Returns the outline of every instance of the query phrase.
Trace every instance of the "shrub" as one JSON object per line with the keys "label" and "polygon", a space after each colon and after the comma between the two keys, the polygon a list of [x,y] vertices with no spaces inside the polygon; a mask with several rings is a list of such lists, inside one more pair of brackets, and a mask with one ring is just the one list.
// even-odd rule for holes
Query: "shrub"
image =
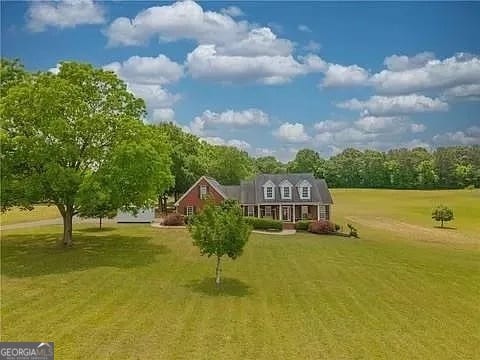
{"label": "shrub", "polygon": [[308,231],[312,233],[323,234],[327,234],[336,232],[336,228],[335,224],[329,221],[325,220],[321,220],[319,221],[315,221],[311,222],[308,226]]}
{"label": "shrub", "polygon": [[283,229],[283,225],[281,221],[269,219],[260,218],[252,217],[245,217],[245,222],[253,227],[253,229],[260,230],[276,230],[280,231]]}
{"label": "shrub", "polygon": [[184,216],[181,214],[177,213],[173,213],[166,216],[163,221],[163,225],[170,226],[178,226],[185,225]]}
{"label": "shrub", "polygon": [[295,229],[299,231],[308,231],[309,225],[312,221],[306,220],[301,220],[303,221],[298,221],[295,225]]}
{"label": "shrub", "polygon": [[432,211],[432,219],[436,220],[437,221],[441,221],[441,226],[443,229],[444,225],[444,222],[447,222],[453,220],[454,218],[453,210],[444,205],[440,205]]}

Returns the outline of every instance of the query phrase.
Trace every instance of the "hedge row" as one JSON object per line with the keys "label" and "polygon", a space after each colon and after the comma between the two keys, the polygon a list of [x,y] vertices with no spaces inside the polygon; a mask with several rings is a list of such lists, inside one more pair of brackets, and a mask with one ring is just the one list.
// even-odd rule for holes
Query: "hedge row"
{"label": "hedge row", "polygon": [[250,225],[256,230],[275,230],[280,231],[283,229],[283,225],[281,221],[269,219],[260,218],[252,217],[245,217],[245,221]]}

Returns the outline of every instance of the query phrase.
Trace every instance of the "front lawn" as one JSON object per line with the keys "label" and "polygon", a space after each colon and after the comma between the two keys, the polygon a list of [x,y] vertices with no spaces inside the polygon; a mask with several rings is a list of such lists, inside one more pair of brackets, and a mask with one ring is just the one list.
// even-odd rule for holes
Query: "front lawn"
{"label": "front lawn", "polygon": [[385,233],[369,229],[360,240],[305,234],[282,236],[253,234],[241,258],[224,263],[224,284],[219,291],[214,286],[214,260],[200,256],[185,229],[160,229],[137,225],[117,226],[100,231],[86,225],[77,225],[74,232],[74,249],[56,249],[55,242],[62,229],[58,226],[4,232],[2,242],[2,308],[1,341],[54,341],[57,359],[118,359],[122,358],[185,359],[473,359],[479,352],[480,317],[478,303],[480,292],[480,253],[474,249],[405,241],[392,241]]}
{"label": "front lawn", "polygon": [[44,220],[61,218],[59,211],[56,206],[36,205],[33,210],[26,210],[16,207],[4,213],[0,213],[1,225],[7,225],[19,223],[30,222],[41,220]]}

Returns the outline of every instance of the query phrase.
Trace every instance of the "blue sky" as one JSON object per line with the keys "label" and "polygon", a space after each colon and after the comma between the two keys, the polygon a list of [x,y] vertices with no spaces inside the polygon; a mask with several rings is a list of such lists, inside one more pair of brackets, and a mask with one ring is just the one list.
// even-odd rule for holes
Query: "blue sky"
{"label": "blue sky", "polygon": [[131,91],[145,99],[149,111],[148,122],[172,121],[209,142],[227,144],[242,148],[254,155],[273,155],[288,161],[299,148],[308,147],[316,149],[324,156],[330,156],[347,147],[386,149],[398,147],[480,144],[480,3],[389,3],[257,2],[97,2],[82,0],[51,3],[2,2],[2,56],[21,59],[29,70],[56,70],[58,62],[71,60],[83,61],[114,71],[127,82]]}

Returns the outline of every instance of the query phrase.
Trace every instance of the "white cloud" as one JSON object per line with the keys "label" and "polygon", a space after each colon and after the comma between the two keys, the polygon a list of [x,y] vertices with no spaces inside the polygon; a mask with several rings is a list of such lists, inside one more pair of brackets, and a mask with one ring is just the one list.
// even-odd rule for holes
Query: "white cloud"
{"label": "white cloud", "polygon": [[392,71],[403,71],[411,69],[419,68],[424,66],[431,60],[435,60],[435,55],[431,52],[423,52],[410,57],[404,55],[398,56],[400,55],[393,55],[385,58],[384,63],[387,68]]}
{"label": "white cloud", "polygon": [[63,0],[56,2],[51,2],[35,1],[31,3],[27,11],[27,26],[30,31],[37,32],[45,31],[47,27],[71,28],[83,24],[101,24],[105,22],[104,12],[103,8],[92,0]]}
{"label": "white cloud", "polygon": [[258,109],[252,108],[240,111],[229,110],[219,113],[208,110],[204,111],[202,115],[196,116],[189,126],[190,132],[199,135],[203,135],[207,129],[220,125],[228,126],[231,128],[254,126],[265,126],[269,124],[269,115]]}
{"label": "white cloud", "polygon": [[433,99],[422,95],[410,94],[411,95],[391,96],[374,96],[367,100],[362,101],[355,98],[336,105],[339,107],[352,110],[360,110],[372,115],[395,115],[426,112],[439,111],[444,111],[448,110],[448,104],[439,99]]}
{"label": "white cloud", "polygon": [[423,124],[412,123],[411,125],[410,123],[410,131],[413,133],[420,133],[425,131],[426,130],[426,126]]}
{"label": "white cloud", "polygon": [[325,120],[326,121],[321,121],[315,124],[314,126],[315,130],[319,131],[320,132],[327,132],[338,131],[348,127],[348,123],[345,121]]}
{"label": "white cloud", "polygon": [[157,108],[170,107],[181,98],[180,95],[171,93],[160,85],[141,84],[133,83],[128,83],[127,88],[136,96],[144,99],[146,103],[148,108]]}
{"label": "white cloud", "polygon": [[[455,56],[441,60],[434,59],[424,60],[423,66],[417,60],[413,61],[408,58],[401,61],[402,65],[394,65],[396,71],[388,70],[384,70],[372,76],[370,80],[371,84],[380,92],[401,94],[432,89],[442,89],[449,88],[461,85],[476,84],[480,83],[480,57],[463,53],[458,53]],[[414,67],[411,63],[416,63],[420,67]],[[390,59],[389,66],[392,66]]]}
{"label": "white cloud", "polygon": [[308,26],[304,24],[300,24],[299,26],[298,24],[298,30],[303,32],[307,32],[309,33],[313,31],[308,27]]}
{"label": "white cloud", "polygon": [[239,7],[235,6],[229,6],[229,7],[221,9],[220,12],[223,14],[228,15],[232,17],[239,17],[245,15],[244,13]]}
{"label": "white cloud", "polygon": [[243,38],[249,29],[249,24],[243,21],[237,22],[228,14],[211,11],[204,11],[200,5],[190,0],[186,0],[167,5],[150,7],[140,12],[132,19],[121,17],[114,20],[105,31],[110,46],[123,45],[127,46],[143,44],[155,35],[162,41],[171,41],[181,39],[192,39],[199,43],[226,44]]}
{"label": "white cloud", "polygon": [[304,125],[299,123],[291,124],[293,123],[286,122],[281,125],[278,129],[274,131],[274,135],[281,140],[291,143],[303,143],[307,142],[311,139],[305,131]]}
{"label": "white cloud", "polygon": [[463,131],[449,132],[442,134],[438,134],[434,136],[432,140],[435,144],[440,145],[469,145],[480,144],[480,126],[472,126]]}
{"label": "white cloud", "polygon": [[315,41],[311,40],[302,48],[305,50],[309,52],[315,53],[319,51],[321,48],[321,44]]}
{"label": "white cloud", "polygon": [[272,85],[285,83],[290,81],[295,77],[306,73],[311,70],[308,67],[294,59],[292,55],[284,56],[259,56],[251,57],[236,55],[237,56],[222,55],[218,53],[215,45],[201,45],[188,54],[186,64],[192,77],[224,82],[232,82],[239,81],[243,82],[254,81]]}
{"label": "white cloud", "polygon": [[152,115],[152,123],[170,122],[174,122],[175,113],[173,109],[169,108],[158,108],[153,110]]}
{"label": "white cloud", "polygon": [[215,145],[232,146],[238,148],[242,150],[247,150],[251,148],[251,145],[247,142],[243,140],[236,139],[226,140],[220,137],[202,137],[200,139],[210,144]]}
{"label": "white cloud", "polygon": [[171,60],[166,55],[160,54],[156,57],[147,57],[133,56],[122,63],[118,62],[114,62],[106,65],[102,68],[113,71],[123,79],[129,82],[141,84],[166,84],[178,81],[183,75],[183,66]]}
{"label": "white cloud", "polygon": [[449,99],[455,98],[472,99],[480,99],[480,84],[471,84],[467,85],[461,85],[445,90],[442,97]]}
{"label": "white cloud", "polygon": [[259,56],[263,55],[268,56],[287,56],[291,54],[293,50],[293,43],[286,39],[279,38],[274,34],[270,28],[266,27],[252,29],[242,40],[219,46],[216,49],[218,54],[223,55],[252,57],[253,56]]}
{"label": "white cloud", "polygon": [[327,87],[353,86],[358,85],[365,85],[368,80],[369,74],[366,70],[356,65],[345,66],[337,64],[329,64],[326,72],[325,77],[322,82],[322,86]]}
{"label": "white cloud", "polygon": [[366,132],[371,133],[376,133],[389,131],[393,131],[401,126],[404,119],[400,117],[390,116],[379,116],[381,117],[373,116],[365,116],[355,121],[355,125],[360,129]]}

